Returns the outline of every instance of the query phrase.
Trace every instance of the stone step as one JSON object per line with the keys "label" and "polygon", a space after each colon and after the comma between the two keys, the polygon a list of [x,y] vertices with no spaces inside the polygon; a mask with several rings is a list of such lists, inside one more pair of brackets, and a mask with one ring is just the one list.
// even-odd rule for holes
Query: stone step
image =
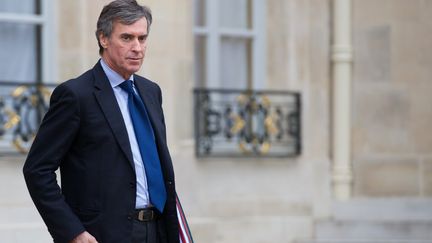
{"label": "stone step", "polygon": [[431,240],[416,240],[396,239],[385,240],[367,239],[359,240],[339,239],[321,239],[317,240],[311,239],[313,240],[300,240],[293,242],[296,243],[431,243]]}
{"label": "stone step", "polygon": [[338,220],[351,220],[374,221],[427,221],[432,220],[432,199],[421,198],[417,199],[413,198],[397,198],[391,199],[385,198],[387,199],[356,199],[345,202],[337,202],[333,203],[333,219]]}
{"label": "stone step", "polygon": [[314,239],[298,241],[302,243],[329,243],[333,242],[338,243],[385,243],[389,242],[396,243],[432,243],[432,199],[421,198],[417,199],[411,198],[387,198],[383,199],[354,199],[344,202],[335,202],[332,206],[332,217],[328,219],[315,221]]}
{"label": "stone step", "polygon": [[420,240],[432,242],[432,220],[428,221],[353,221],[327,220],[327,221],[316,222],[315,235],[315,239],[333,239],[356,240]]}

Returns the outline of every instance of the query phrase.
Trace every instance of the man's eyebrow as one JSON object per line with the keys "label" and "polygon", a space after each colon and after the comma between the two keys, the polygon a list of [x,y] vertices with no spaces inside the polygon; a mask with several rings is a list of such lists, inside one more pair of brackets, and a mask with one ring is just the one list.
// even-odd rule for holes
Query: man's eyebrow
{"label": "man's eyebrow", "polygon": [[[121,33],[120,36],[135,36],[137,35],[133,35],[135,34],[124,32],[126,33]],[[140,34],[136,36],[140,37],[145,37],[149,35],[147,34]]]}

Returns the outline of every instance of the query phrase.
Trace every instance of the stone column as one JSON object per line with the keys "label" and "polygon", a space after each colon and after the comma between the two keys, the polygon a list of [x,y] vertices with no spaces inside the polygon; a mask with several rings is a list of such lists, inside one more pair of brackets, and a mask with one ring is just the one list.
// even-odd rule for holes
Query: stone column
{"label": "stone column", "polygon": [[333,191],[335,199],[346,200],[351,197],[352,189],[352,180],[351,149],[351,138],[350,134],[351,128],[351,89],[352,67],[352,61],[353,57],[352,52],[351,19],[351,0],[333,0],[333,34],[332,52],[331,56],[332,60],[333,94],[332,143],[332,154],[333,158],[332,173]]}

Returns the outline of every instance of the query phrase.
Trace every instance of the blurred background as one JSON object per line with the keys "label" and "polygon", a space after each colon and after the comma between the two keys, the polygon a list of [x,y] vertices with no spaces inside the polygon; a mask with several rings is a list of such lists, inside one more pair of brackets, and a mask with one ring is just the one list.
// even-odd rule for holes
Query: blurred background
{"label": "blurred background", "polygon": [[[432,135],[428,132],[432,119],[432,0],[140,0],[152,9],[154,22],[151,28],[148,51],[140,74],[157,82],[162,88],[169,145],[176,173],[177,190],[188,218],[195,242],[218,243],[297,242],[432,242]],[[50,237],[27,192],[21,171],[25,156],[41,118],[48,106],[49,95],[54,86],[91,68],[99,59],[95,30],[100,10],[110,1],[100,0],[0,0],[0,242],[51,242]]]}

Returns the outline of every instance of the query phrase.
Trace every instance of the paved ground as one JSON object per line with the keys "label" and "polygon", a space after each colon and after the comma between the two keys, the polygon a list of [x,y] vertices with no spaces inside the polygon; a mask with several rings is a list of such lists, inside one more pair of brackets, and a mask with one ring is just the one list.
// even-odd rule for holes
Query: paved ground
{"label": "paved ground", "polygon": [[17,155],[5,156],[0,154],[0,242],[15,243],[48,243],[53,241],[47,231],[45,226],[32,202],[25,185],[22,173],[22,169],[24,158],[25,157]]}

